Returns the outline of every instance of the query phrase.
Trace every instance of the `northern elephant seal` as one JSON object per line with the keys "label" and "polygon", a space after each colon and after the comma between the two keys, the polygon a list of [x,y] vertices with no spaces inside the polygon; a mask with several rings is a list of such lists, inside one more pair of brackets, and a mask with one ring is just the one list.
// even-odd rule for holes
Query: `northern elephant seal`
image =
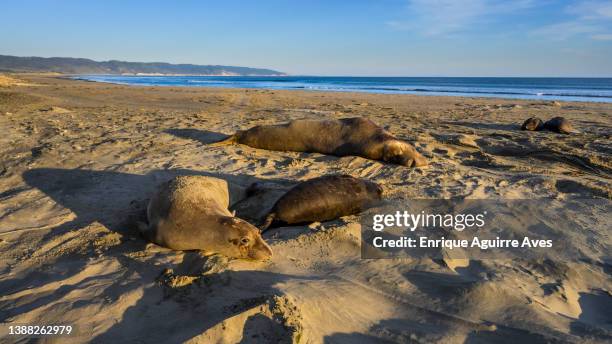
{"label": "northern elephant seal", "polygon": [[427,160],[410,144],[398,139],[368,119],[359,117],[334,120],[295,120],[285,124],[257,126],[244,131],[240,131],[225,140],[211,144],[215,146],[237,143],[256,148],[279,151],[313,152],[338,156],[347,156],[351,155],[398,164],[410,167],[418,167],[427,165]]}
{"label": "northern elephant seal", "polygon": [[217,253],[230,257],[258,260],[264,260],[272,257],[272,251],[262,238],[258,229],[244,220],[234,217],[228,209],[229,203],[229,194],[227,182],[217,178],[202,176],[180,176],[162,184],[157,193],[152,197],[147,208],[148,226],[141,228],[144,236],[151,241],[159,245],[176,250],[201,250],[208,254]]}
{"label": "northern elephant seal", "polygon": [[568,134],[577,132],[573,127],[569,121],[563,117],[554,117],[544,123],[544,129],[559,133]]}
{"label": "northern elephant seal", "polygon": [[311,179],[297,185],[284,194],[275,204],[267,216],[261,228],[265,230],[273,224],[283,223],[290,224],[332,220],[339,217],[359,213],[382,199],[382,188],[376,183],[346,175],[329,175]]}
{"label": "northern elephant seal", "polygon": [[530,117],[532,118],[528,118],[523,124],[522,123],[521,130],[535,131],[539,131],[543,129],[543,121],[540,119],[536,117]]}

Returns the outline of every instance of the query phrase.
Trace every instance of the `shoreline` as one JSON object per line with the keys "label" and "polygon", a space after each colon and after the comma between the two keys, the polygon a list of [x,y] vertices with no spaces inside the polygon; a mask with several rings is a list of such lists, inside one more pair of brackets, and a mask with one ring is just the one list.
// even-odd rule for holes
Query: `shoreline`
{"label": "shoreline", "polygon": [[323,95],[330,94],[347,95],[352,98],[358,98],[362,97],[367,98],[371,96],[379,97],[410,97],[431,99],[436,98],[452,100],[458,99],[476,101],[482,100],[486,103],[493,103],[497,102],[506,103],[518,102],[530,104],[551,105],[559,106],[554,103],[571,104],[597,104],[605,107],[612,105],[612,103],[592,101],[556,100],[515,98],[494,97],[453,95],[432,95],[401,93],[379,93],[348,91],[328,91],[322,90],[288,89],[250,88],[230,87],[226,87],[171,85],[139,85],[74,78],[69,75],[58,74],[34,73],[4,73],[4,75],[11,75],[18,79],[20,75],[26,78],[60,80],[75,82],[123,87],[146,90],[149,89],[170,89],[201,90],[211,92],[221,91],[254,92],[281,92]]}
{"label": "shoreline", "polygon": [[[604,103],[612,103],[612,96],[596,95],[563,94],[529,93],[521,93],[521,88],[511,91],[504,92],[492,87],[490,91],[479,90],[474,86],[473,91],[468,88],[464,91],[454,90],[434,89],[440,86],[410,86],[415,88],[404,90],[400,88],[370,86],[359,89],[350,89],[351,86],[341,85],[331,86],[327,89],[316,88],[317,86],[266,86],[241,87],[229,84],[225,85],[212,85],[188,84],[176,85],[167,85],[143,82],[138,84],[122,81],[115,81],[102,79],[96,80],[95,77],[127,77],[122,75],[83,75],[84,77],[74,76],[69,76],[73,79],[132,86],[159,87],[221,88],[238,89],[254,89],[279,91],[284,90],[296,90],[326,92],[383,94],[392,94],[426,96],[439,96],[502,99],[519,99],[535,101],[570,101]],[[225,79],[258,78],[267,76],[203,76],[190,75],[177,77],[204,77]],[[533,78],[481,78],[486,79],[535,79]],[[141,76],[148,78],[164,78],[169,76]],[[560,79],[597,79],[595,78],[556,78]],[[340,77],[303,77],[307,78],[328,78],[332,79]],[[458,79],[481,79],[477,77],[471,78],[455,78]],[[347,79],[359,79],[362,77],[347,77]],[[296,76],[282,76],[289,78],[301,78]],[[423,78],[424,79],[436,79],[439,77]],[[373,79],[364,76],[363,79]],[[137,78],[140,76],[126,76]],[[444,79],[454,79],[452,78],[440,78]],[[91,76],[86,79],[84,76]],[[395,77],[396,80],[402,77]],[[211,82],[216,81],[212,78]],[[348,87],[349,89],[342,89]]]}

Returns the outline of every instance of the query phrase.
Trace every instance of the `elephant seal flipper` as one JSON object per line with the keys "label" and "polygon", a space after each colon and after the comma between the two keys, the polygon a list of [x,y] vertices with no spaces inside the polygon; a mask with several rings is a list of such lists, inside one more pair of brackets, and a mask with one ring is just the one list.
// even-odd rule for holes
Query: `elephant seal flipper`
{"label": "elephant seal flipper", "polygon": [[143,222],[139,220],[136,224],[139,231],[140,235],[146,239],[147,241],[155,243],[157,241],[155,237],[155,232],[148,223]]}
{"label": "elephant seal flipper", "polygon": [[218,147],[230,145],[237,143],[238,139],[238,138],[237,134],[233,134],[222,140],[215,142],[214,142],[207,144],[207,146],[212,147]]}
{"label": "elephant seal flipper", "polygon": [[259,227],[262,232],[262,233],[268,230],[272,224],[275,220],[277,215],[275,214],[277,213],[270,212],[266,217],[263,222]]}

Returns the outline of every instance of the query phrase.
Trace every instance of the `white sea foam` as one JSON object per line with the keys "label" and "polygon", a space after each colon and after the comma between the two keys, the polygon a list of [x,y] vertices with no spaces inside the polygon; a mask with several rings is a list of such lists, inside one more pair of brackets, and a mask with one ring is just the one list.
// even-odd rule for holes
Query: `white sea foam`
{"label": "white sea foam", "polygon": [[395,78],[381,77],[308,77],[222,76],[157,76],[89,75],[76,77],[80,79],[121,84],[147,86],[178,86],[276,89],[299,89],[325,91],[363,92],[372,93],[485,97],[550,100],[608,102],[612,103],[612,78],[462,78],[423,78],[399,77]]}

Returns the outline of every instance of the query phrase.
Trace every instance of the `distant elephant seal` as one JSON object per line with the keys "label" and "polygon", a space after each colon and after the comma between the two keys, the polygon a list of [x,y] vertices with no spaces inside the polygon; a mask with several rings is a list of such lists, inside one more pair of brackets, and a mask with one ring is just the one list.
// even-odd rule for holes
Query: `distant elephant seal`
{"label": "distant elephant seal", "polygon": [[272,208],[261,227],[263,231],[274,224],[293,224],[331,220],[339,217],[358,213],[370,207],[382,198],[382,188],[376,183],[346,175],[329,175],[311,179],[301,183],[292,188],[279,199]]}
{"label": "distant elephant seal", "polygon": [[530,117],[532,118],[528,118],[523,124],[522,123],[521,130],[535,131],[539,131],[543,129],[543,122],[541,119],[534,117]]}
{"label": "distant elephant seal", "polygon": [[555,117],[544,123],[544,129],[559,133],[568,134],[577,132],[573,127],[569,121],[563,117]]}
{"label": "distant elephant seal", "polygon": [[163,184],[150,201],[147,210],[148,226],[141,228],[144,236],[151,241],[159,245],[176,250],[200,250],[207,254],[218,253],[229,257],[258,260],[266,260],[272,256],[272,251],[262,238],[258,229],[244,220],[234,217],[228,209],[229,201],[228,182],[217,178],[202,176],[179,176]]}
{"label": "distant elephant seal", "polygon": [[398,139],[385,130],[366,118],[346,118],[337,120],[295,120],[285,124],[257,126],[244,131],[240,131],[223,141],[211,144],[215,146],[237,143],[256,148],[279,151],[313,152],[338,156],[357,156],[412,167],[418,167],[427,165],[427,160],[410,144]]}

